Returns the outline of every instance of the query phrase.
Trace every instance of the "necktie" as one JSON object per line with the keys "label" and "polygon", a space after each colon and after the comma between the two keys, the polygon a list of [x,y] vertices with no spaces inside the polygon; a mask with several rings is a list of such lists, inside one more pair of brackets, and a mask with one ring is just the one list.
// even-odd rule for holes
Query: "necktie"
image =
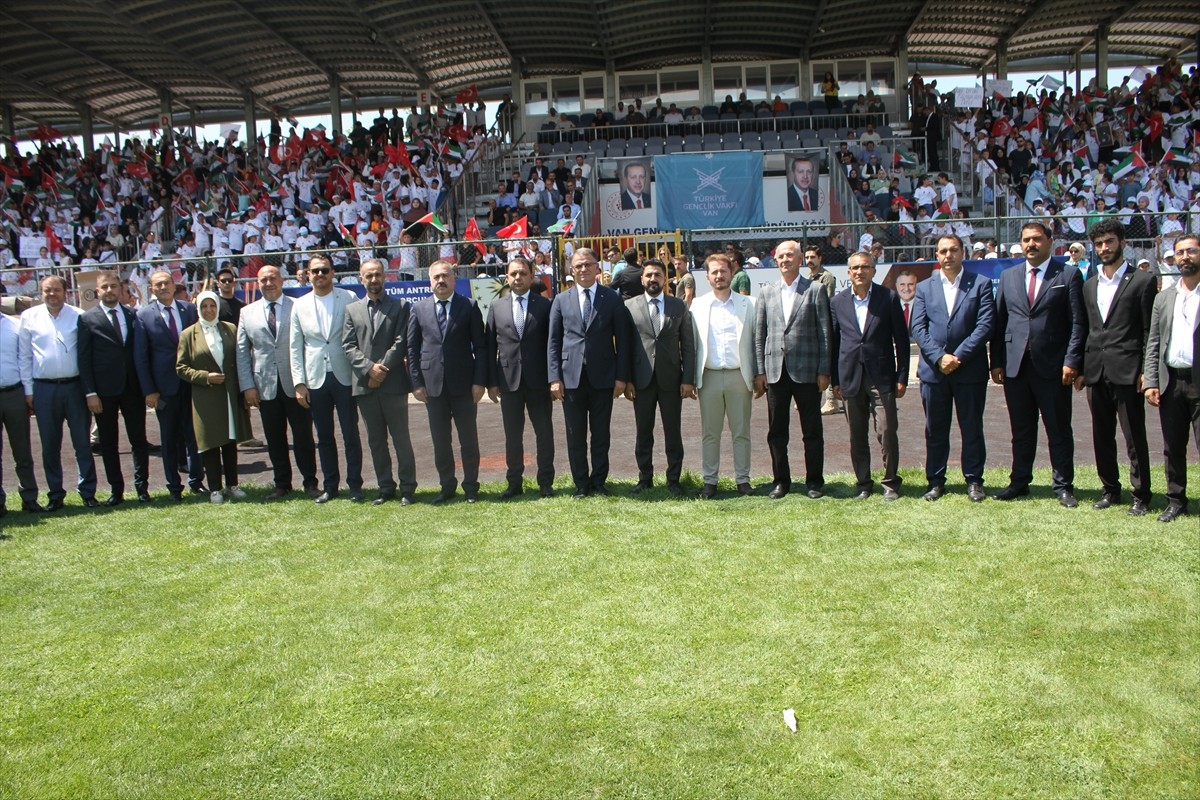
{"label": "necktie", "polygon": [[911,304],[905,301],[904,306],[904,315],[906,326],[911,326],[910,316],[910,312]]}
{"label": "necktie", "polygon": [[641,198],[639,197],[636,201],[636,206],[639,210],[643,208],[643,203]]}
{"label": "necktie", "polygon": [[373,340],[376,330],[376,321],[377,301],[373,300],[368,300],[369,335]]}
{"label": "necktie", "polygon": [[268,304],[268,311],[267,322],[268,328],[273,338],[277,337],[277,329],[276,302],[273,301]]}
{"label": "necktie", "polygon": [[437,319],[442,336],[444,337],[447,329],[448,317],[447,310],[448,300],[438,300],[438,312]]}
{"label": "necktie", "polygon": [[124,345],[124,340],[122,336],[121,329],[118,317],[118,312],[115,308],[109,311],[109,312],[117,339],[119,344]]}
{"label": "necktie", "polygon": [[803,206],[805,211],[811,211],[809,196],[806,190],[803,195]]}
{"label": "necktie", "polygon": [[585,327],[590,324],[590,320],[592,315],[593,309],[590,291],[590,287],[583,290],[584,294],[584,301],[582,317]]}
{"label": "necktie", "polygon": [[660,299],[655,298],[650,301],[650,315],[653,331],[656,336],[660,333],[661,329]]}
{"label": "necktie", "polygon": [[173,306],[165,306],[168,329],[173,340],[177,345],[179,338],[179,331],[175,319],[173,311]]}
{"label": "necktie", "polygon": [[525,313],[524,304],[525,298],[521,296],[516,297],[517,305],[514,320],[517,332],[519,338],[523,337],[523,333],[525,322]]}
{"label": "necktie", "polygon": [[1031,308],[1034,303],[1036,298],[1036,280],[1039,269],[1035,267],[1030,270],[1030,274],[1027,292],[1028,303]]}

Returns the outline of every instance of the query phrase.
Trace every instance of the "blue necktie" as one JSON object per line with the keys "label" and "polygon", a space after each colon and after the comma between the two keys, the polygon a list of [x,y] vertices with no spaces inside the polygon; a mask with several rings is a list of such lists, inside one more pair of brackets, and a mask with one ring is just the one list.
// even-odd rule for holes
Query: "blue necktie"
{"label": "blue necktie", "polygon": [[584,296],[584,300],[582,316],[583,322],[585,326],[589,325],[593,310],[590,292],[590,288],[583,289]]}
{"label": "blue necktie", "polygon": [[447,328],[448,318],[447,308],[448,304],[448,300],[438,300],[438,313],[437,318],[440,331],[443,337],[445,336]]}

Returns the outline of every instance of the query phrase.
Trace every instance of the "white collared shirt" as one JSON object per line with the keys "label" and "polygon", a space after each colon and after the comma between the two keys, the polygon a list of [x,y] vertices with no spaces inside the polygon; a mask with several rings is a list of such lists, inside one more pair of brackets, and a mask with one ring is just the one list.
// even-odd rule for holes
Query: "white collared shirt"
{"label": "white collared shirt", "polygon": [[789,285],[786,281],[781,279],[780,284],[780,296],[782,305],[785,328],[790,321],[795,307],[798,292],[799,276]]}
{"label": "white collared shirt", "polygon": [[1122,264],[1115,272],[1111,280],[1106,277],[1102,268],[1096,272],[1097,282],[1097,303],[1100,314],[1102,320],[1107,321],[1117,290],[1128,268],[1128,264]]}
{"label": "white collared shirt", "polygon": [[1166,351],[1167,355],[1166,360],[1168,366],[1179,369],[1191,368],[1194,364],[1193,331],[1200,308],[1200,287],[1190,292],[1186,291],[1186,287],[1180,282],[1175,287],[1177,293],[1174,305],[1171,336]]}
{"label": "white collared shirt", "polygon": [[[1048,260],[1037,266],[1037,273],[1035,281],[1034,298],[1036,299],[1040,294],[1047,270],[1050,264]],[[1026,262],[1023,273],[1023,286],[1028,293],[1030,273],[1034,266]]]}
{"label": "white collared shirt", "polygon": [[112,312],[116,311],[121,340],[123,343],[128,341],[129,332],[126,318],[123,312],[123,308],[119,303],[111,308],[101,303],[100,306],[107,322],[112,323]]}
{"label": "white collared shirt", "polygon": [[77,356],[77,333],[80,310],[70,305],[64,305],[57,317],[52,316],[45,305],[33,307],[22,313],[19,352],[20,372],[26,395],[33,395],[34,379],[56,380],[79,376]]}
{"label": "white collared shirt", "polygon": [[0,387],[8,387],[22,382],[19,365],[19,344],[20,324],[17,319],[5,314],[0,314]]}
{"label": "white collared shirt", "polygon": [[866,297],[861,299],[851,289],[851,296],[854,306],[854,311],[860,334],[864,331],[868,313],[868,307],[873,285],[868,290]]}
{"label": "white collared shirt", "polygon": [[[585,303],[585,297],[584,292],[587,291],[590,293],[590,301],[592,309],[592,313],[594,316],[597,283],[593,285],[585,290],[585,288],[577,285],[577,297],[581,318],[583,320],[583,315]],[[586,321],[590,323],[590,318]]]}
{"label": "white collared shirt", "polygon": [[169,317],[173,317],[175,322],[175,328],[176,334],[181,333],[183,329],[182,320],[179,307],[173,302],[167,306],[156,300],[159,308],[159,312],[168,328],[171,328]]}
{"label": "white collared shirt", "polygon": [[942,288],[946,306],[947,316],[952,315],[957,298],[958,290],[961,284],[964,271],[960,268],[954,280],[948,280],[946,274],[941,270],[937,270],[938,279]]}
{"label": "white collared shirt", "polygon": [[653,321],[655,317],[655,305],[657,305],[658,323],[658,329],[656,333],[660,332],[663,326],[665,319],[665,303],[664,296],[661,292],[656,296],[652,296],[644,292],[644,296],[650,318]]}
{"label": "white collared shirt", "polygon": [[714,298],[710,308],[705,369],[740,369],[740,357],[738,347],[738,320],[737,311],[732,294],[723,302]]}

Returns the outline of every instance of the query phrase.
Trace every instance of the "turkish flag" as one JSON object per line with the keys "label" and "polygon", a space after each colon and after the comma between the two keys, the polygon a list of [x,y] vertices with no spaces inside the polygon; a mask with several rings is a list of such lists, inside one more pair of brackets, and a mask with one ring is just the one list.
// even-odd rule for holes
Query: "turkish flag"
{"label": "turkish flag", "polygon": [[129,175],[141,179],[150,179],[149,171],[146,165],[141,162],[131,162],[126,165],[126,170]]}
{"label": "turkish flag", "polygon": [[470,103],[476,103],[479,99],[479,95],[476,84],[473,84],[466,89],[458,93],[456,97],[457,102],[464,105]]}
{"label": "turkish flag", "polygon": [[495,235],[500,238],[524,238],[528,236],[528,217],[524,216],[515,222],[498,230]]}
{"label": "turkish flag", "polygon": [[482,235],[476,220],[473,216],[469,221],[463,235],[464,240],[476,242],[475,246],[481,256],[486,256],[487,251],[485,246],[482,242]]}
{"label": "turkish flag", "polygon": [[993,124],[992,131],[992,136],[997,137],[1010,135],[1013,129],[1011,122],[1007,116],[1002,116]]}
{"label": "turkish flag", "polygon": [[45,236],[48,249],[52,254],[63,250],[64,246],[62,240],[57,235],[50,224],[48,222],[45,227]]}

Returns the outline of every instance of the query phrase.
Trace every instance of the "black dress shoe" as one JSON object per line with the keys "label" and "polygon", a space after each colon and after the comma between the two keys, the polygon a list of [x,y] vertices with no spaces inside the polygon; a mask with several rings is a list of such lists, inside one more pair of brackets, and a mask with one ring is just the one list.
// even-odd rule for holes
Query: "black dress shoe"
{"label": "black dress shoe", "polygon": [[309,498],[314,500],[322,494],[322,493],[318,488],[313,486],[308,486],[310,487],[305,487],[304,492]]}
{"label": "black dress shoe", "polygon": [[314,499],[317,504],[324,504],[336,498],[338,494],[337,491],[327,491],[323,492]]}
{"label": "black dress shoe", "polygon": [[968,485],[967,495],[972,502],[982,502],[986,496],[984,492],[982,484],[978,483],[972,483]]}
{"label": "black dress shoe", "polygon": [[102,504],[106,507],[114,507],[119,505],[124,502],[123,496],[118,494],[113,494]]}
{"label": "black dress shoe", "polygon": [[591,492],[593,494],[605,497],[610,497],[611,493],[607,486],[603,484],[593,485]]}
{"label": "black dress shoe", "polygon": [[669,482],[666,487],[668,492],[675,497],[682,497],[684,493],[682,486],[677,482]]}
{"label": "black dress shoe", "polygon": [[523,487],[519,485],[509,485],[499,496],[499,500],[507,500],[523,494]]}
{"label": "black dress shoe", "polygon": [[1092,508],[1096,510],[1104,510],[1120,503],[1120,496],[1118,495],[1105,493],[1098,500],[1093,503]]}
{"label": "black dress shoe", "polygon": [[821,499],[824,495],[823,489],[819,488],[811,488],[807,490],[807,496],[811,499]]}
{"label": "black dress shoe", "polygon": [[400,506],[407,506],[411,505],[415,503],[415,499],[411,493],[406,493],[401,495],[400,500]]}
{"label": "black dress shoe", "polygon": [[554,496],[554,490],[552,486],[544,486],[540,488],[540,496],[543,498],[549,498]]}
{"label": "black dress shoe", "polygon": [[445,503],[453,499],[455,495],[455,489],[449,489],[443,488],[430,502],[435,505]]}
{"label": "black dress shoe", "polygon": [[176,503],[183,503],[183,497],[182,490],[169,490],[169,496],[172,501]]}
{"label": "black dress shoe", "polygon": [[1131,506],[1128,510],[1128,515],[1132,517],[1138,517],[1143,516],[1149,512],[1149,506],[1148,502],[1135,498]]}
{"label": "black dress shoe", "polygon": [[477,490],[472,491],[464,491],[464,495],[467,503],[472,504],[479,502],[479,494]]}
{"label": "black dress shoe", "polygon": [[940,499],[944,496],[945,490],[944,485],[932,485],[923,496],[923,500],[932,502]]}
{"label": "black dress shoe", "polygon": [[883,494],[883,500],[889,502],[897,500],[900,498],[900,494],[895,488],[885,487]]}
{"label": "black dress shoe", "polygon": [[275,501],[283,499],[291,493],[291,489],[287,488],[276,488],[266,496],[266,501]]}
{"label": "black dress shoe", "polygon": [[36,501],[27,503],[23,503],[21,509],[24,513],[42,513],[46,511],[46,508]]}
{"label": "black dress shoe", "polygon": [[717,484],[705,484],[700,492],[699,497],[702,499],[712,499],[716,497],[717,493]]}
{"label": "black dress shoe", "polygon": [[44,509],[46,513],[51,513],[62,509],[66,506],[62,500],[53,500],[48,502]]}
{"label": "black dress shoe", "polygon": [[361,489],[353,489],[348,491],[348,495],[349,499],[353,502],[361,502],[365,499],[365,495]]}
{"label": "black dress shoe", "polygon": [[630,495],[639,495],[642,491],[654,488],[652,480],[641,480],[630,490]]}
{"label": "black dress shoe", "polygon": [[1157,521],[1164,523],[1172,522],[1179,517],[1186,513],[1184,505],[1171,504],[1157,517]]}
{"label": "black dress shoe", "polygon": [[591,493],[590,487],[577,487],[575,491],[572,495],[572,499],[586,499]]}
{"label": "black dress shoe", "polygon": [[786,496],[790,491],[790,487],[783,484],[775,484],[768,495],[770,499],[780,499]]}
{"label": "black dress shoe", "polygon": [[208,496],[211,494],[202,482],[197,484],[189,484],[190,491],[194,494]]}
{"label": "black dress shoe", "polygon": [[1077,499],[1071,490],[1063,490],[1058,493],[1058,499],[1061,506],[1070,509],[1077,508],[1079,504]]}
{"label": "black dress shoe", "polygon": [[99,508],[101,505],[99,501],[94,497],[83,498],[83,505],[88,508]]}
{"label": "black dress shoe", "polygon": [[741,496],[751,496],[753,493],[753,489],[750,483],[746,482],[747,483],[739,483],[736,485],[736,489]]}
{"label": "black dress shoe", "polygon": [[1015,486],[1011,484],[995,495],[995,500],[1006,501],[1010,501],[1025,496],[1029,496],[1029,488]]}
{"label": "black dress shoe", "polygon": [[153,499],[147,491],[143,489],[138,491],[137,495],[137,499],[139,503],[148,504],[152,503]]}
{"label": "black dress shoe", "polygon": [[855,494],[853,499],[860,500],[864,500],[868,498],[872,495],[872,489],[861,489]]}

